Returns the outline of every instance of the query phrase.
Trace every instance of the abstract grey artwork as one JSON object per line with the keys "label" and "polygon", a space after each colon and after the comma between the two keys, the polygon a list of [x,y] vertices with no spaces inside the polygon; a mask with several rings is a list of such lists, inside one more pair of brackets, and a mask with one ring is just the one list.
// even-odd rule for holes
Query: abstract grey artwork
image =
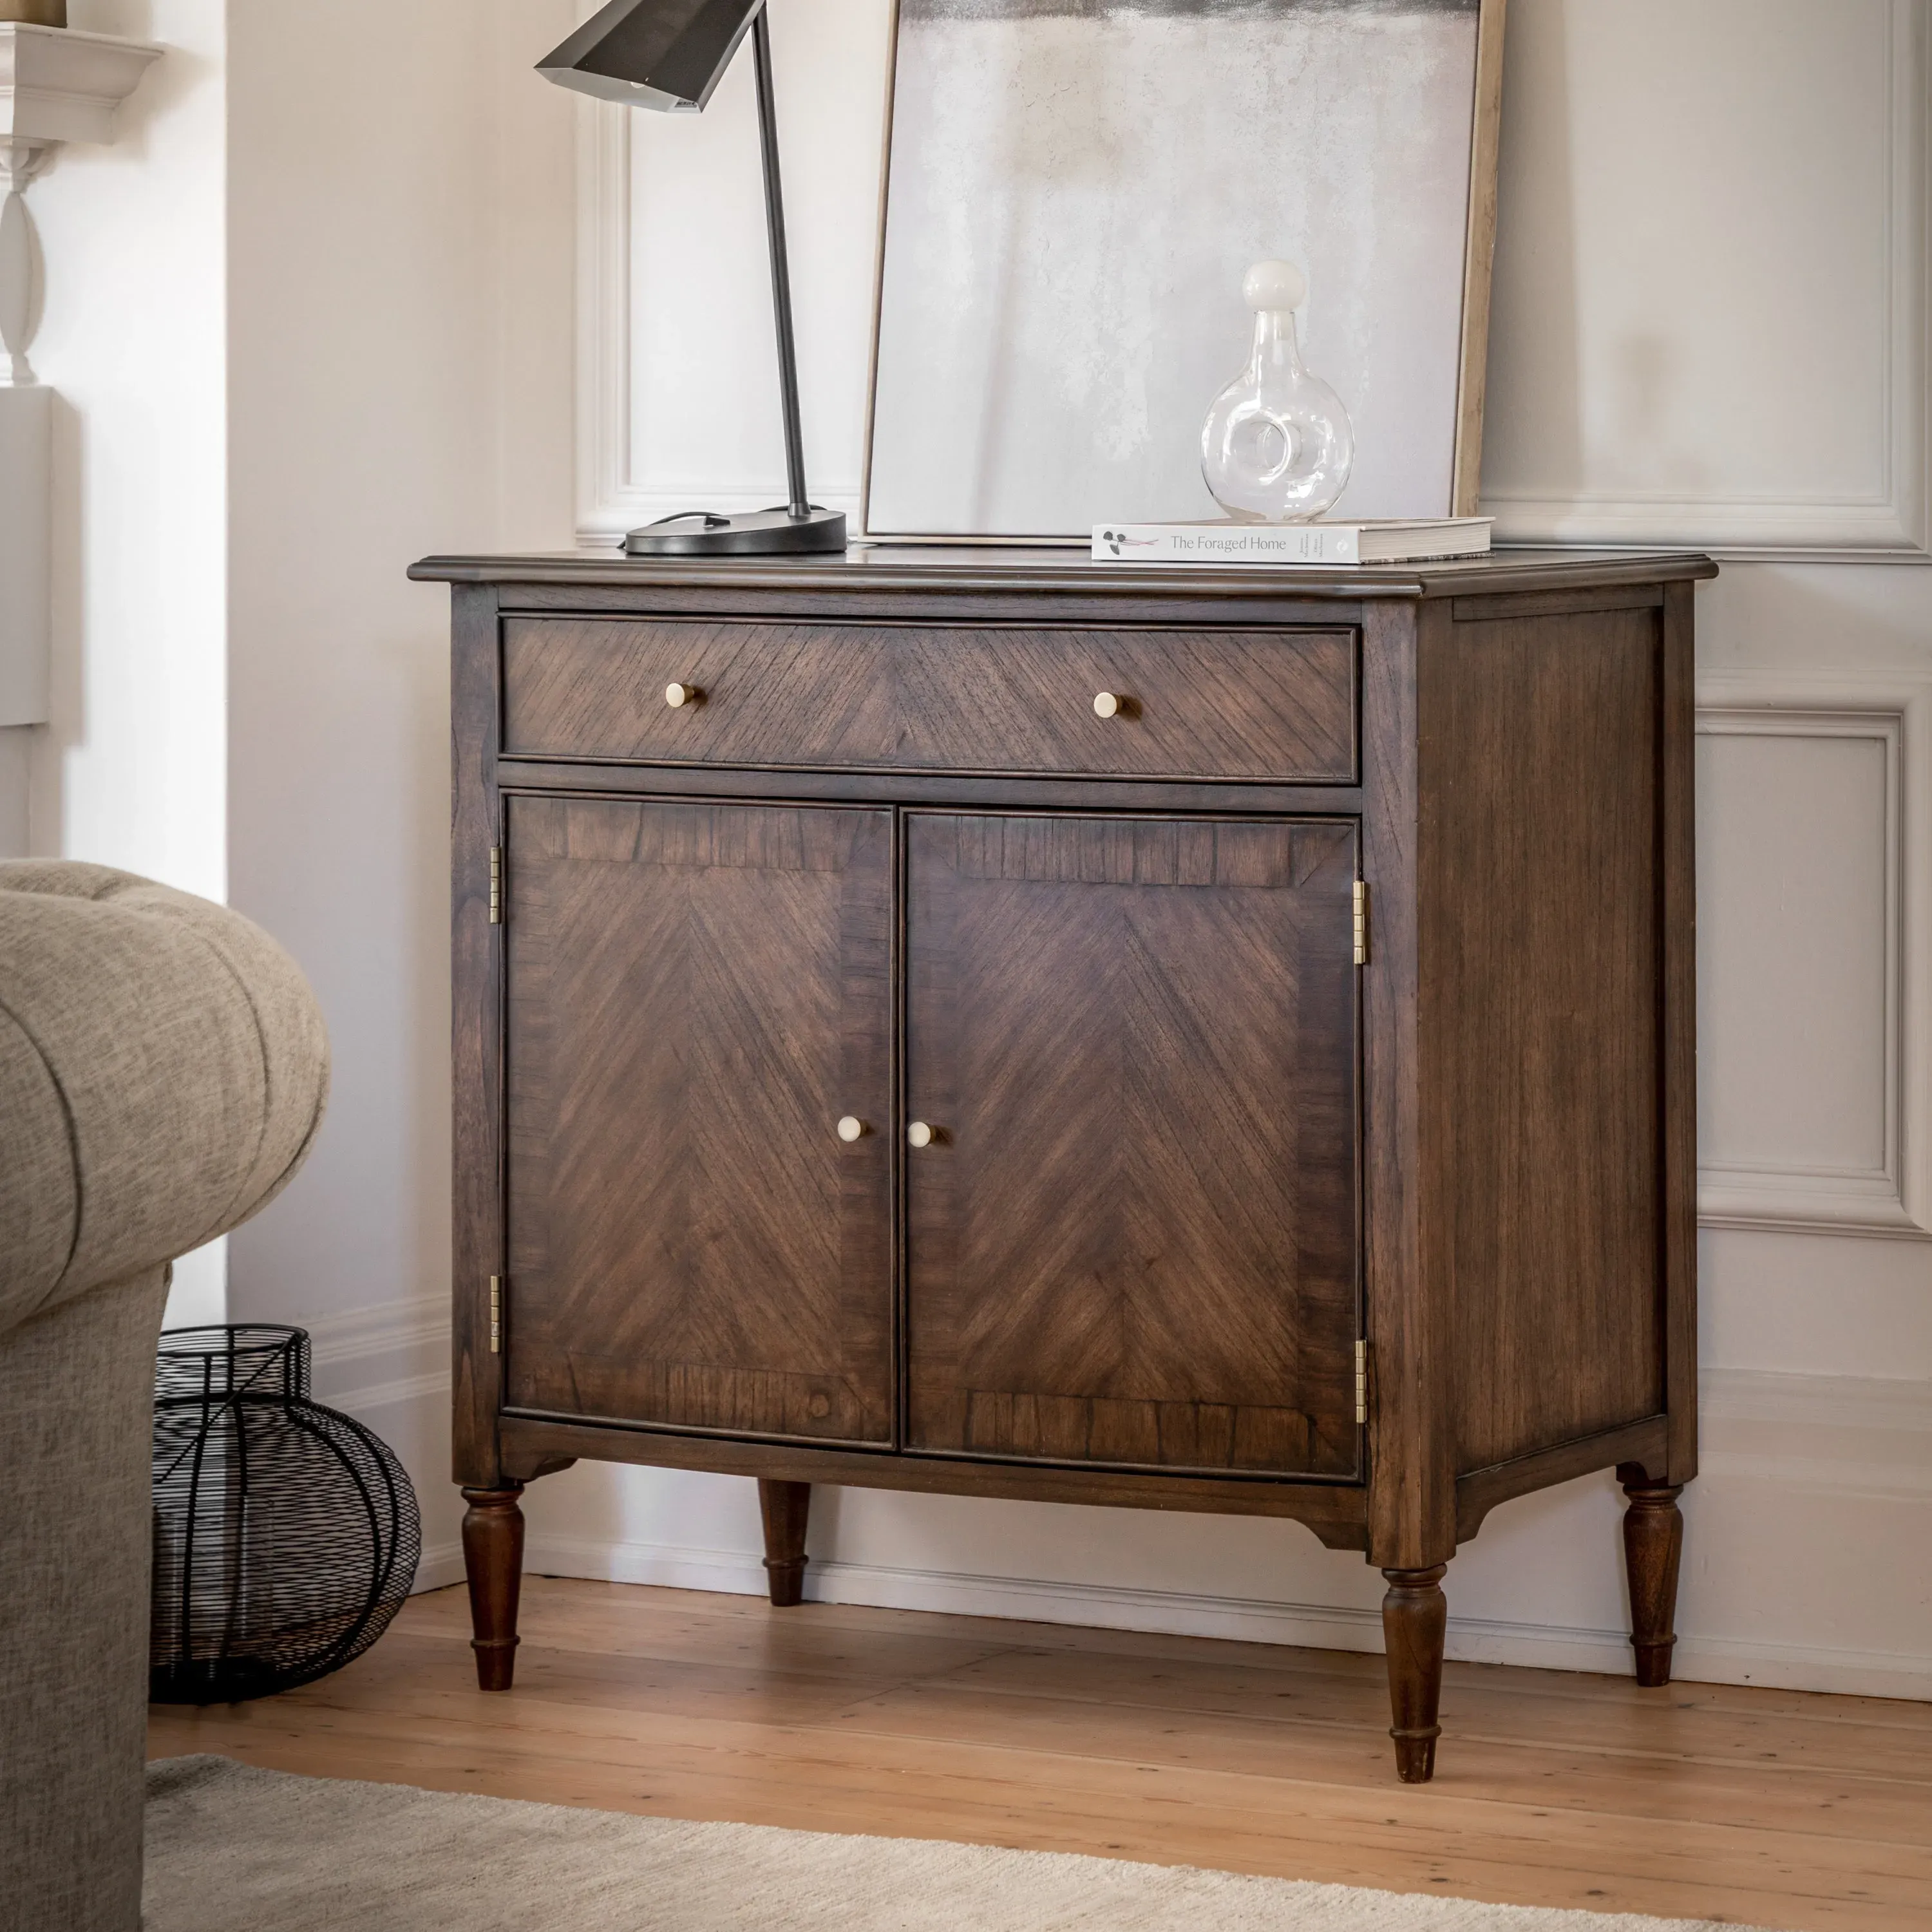
{"label": "abstract grey artwork", "polygon": [[1479,0],[900,0],[867,470],[866,530],[874,536],[1084,537],[1099,520],[1187,519],[1216,514],[1199,474],[1200,427],[1210,401],[1246,359],[1250,319],[1239,291],[1252,262],[1286,257],[1308,271],[1304,357],[1341,394],[1354,422],[1357,462],[1337,518],[1442,516],[1454,507],[1456,433],[1466,367],[1464,285],[1472,244],[1472,158],[1478,131]]}

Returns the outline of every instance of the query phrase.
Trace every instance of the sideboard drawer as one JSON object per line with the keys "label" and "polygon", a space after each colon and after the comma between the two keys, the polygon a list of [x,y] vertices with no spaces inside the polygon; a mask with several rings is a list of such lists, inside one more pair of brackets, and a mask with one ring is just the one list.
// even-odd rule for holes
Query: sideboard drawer
{"label": "sideboard drawer", "polygon": [[952,629],[749,622],[514,618],[503,626],[503,749],[509,755],[644,762],[1348,784],[1358,776],[1355,634],[1351,630]]}

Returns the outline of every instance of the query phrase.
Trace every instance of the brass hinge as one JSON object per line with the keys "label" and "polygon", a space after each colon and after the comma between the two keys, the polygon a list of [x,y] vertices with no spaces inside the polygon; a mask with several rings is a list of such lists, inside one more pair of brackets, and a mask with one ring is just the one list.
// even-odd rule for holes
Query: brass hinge
{"label": "brass hinge", "polygon": [[501,1349],[502,1316],[502,1277],[493,1274],[489,1279],[490,1297],[490,1322],[489,1342],[490,1352],[498,1354]]}
{"label": "brass hinge", "polygon": [[1369,889],[1366,881],[1358,878],[1353,884],[1354,962],[1357,966],[1366,965],[1369,960]]}
{"label": "brass hinge", "polygon": [[489,884],[488,916],[490,924],[500,924],[502,920],[502,890],[503,879],[502,851],[500,846],[492,845],[489,853],[490,871]]}
{"label": "brass hinge", "polygon": [[1354,1346],[1355,1378],[1355,1418],[1358,1425],[1365,1425],[1368,1419],[1367,1388],[1368,1369],[1368,1343],[1358,1339]]}

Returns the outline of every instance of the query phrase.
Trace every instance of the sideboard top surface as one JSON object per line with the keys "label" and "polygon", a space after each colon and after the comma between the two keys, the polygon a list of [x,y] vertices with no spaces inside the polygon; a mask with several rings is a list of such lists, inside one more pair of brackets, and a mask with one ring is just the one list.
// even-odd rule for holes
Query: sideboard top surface
{"label": "sideboard top surface", "polygon": [[638,590],[691,590],[1031,592],[1340,601],[1482,596],[1708,578],[1717,574],[1717,565],[1699,553],[1500,550],[1480,558],[1396,567],[1167,566],[1103,562],[1066,547],[855,545],[844,555],[812,558],[633,559],[609,549],[490,556],[431,556],[410,568],[412,580],[464,584]]}

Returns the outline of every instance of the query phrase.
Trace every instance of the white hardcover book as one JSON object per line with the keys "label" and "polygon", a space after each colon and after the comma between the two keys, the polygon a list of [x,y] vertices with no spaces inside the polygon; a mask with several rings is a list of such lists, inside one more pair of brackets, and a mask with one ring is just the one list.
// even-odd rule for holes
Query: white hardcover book
{"label": "white hardcover book", "polygon": [[1091,554],[1096,560],[1130,562],[1320,566],[1395,564],[1478,556],[1490,550],[1492,518],[1468,518],[1347,522],[1321,520],[1298,524],[1242,524],[1228,520],[1144,524],[1118,523],[1094,526]]}

